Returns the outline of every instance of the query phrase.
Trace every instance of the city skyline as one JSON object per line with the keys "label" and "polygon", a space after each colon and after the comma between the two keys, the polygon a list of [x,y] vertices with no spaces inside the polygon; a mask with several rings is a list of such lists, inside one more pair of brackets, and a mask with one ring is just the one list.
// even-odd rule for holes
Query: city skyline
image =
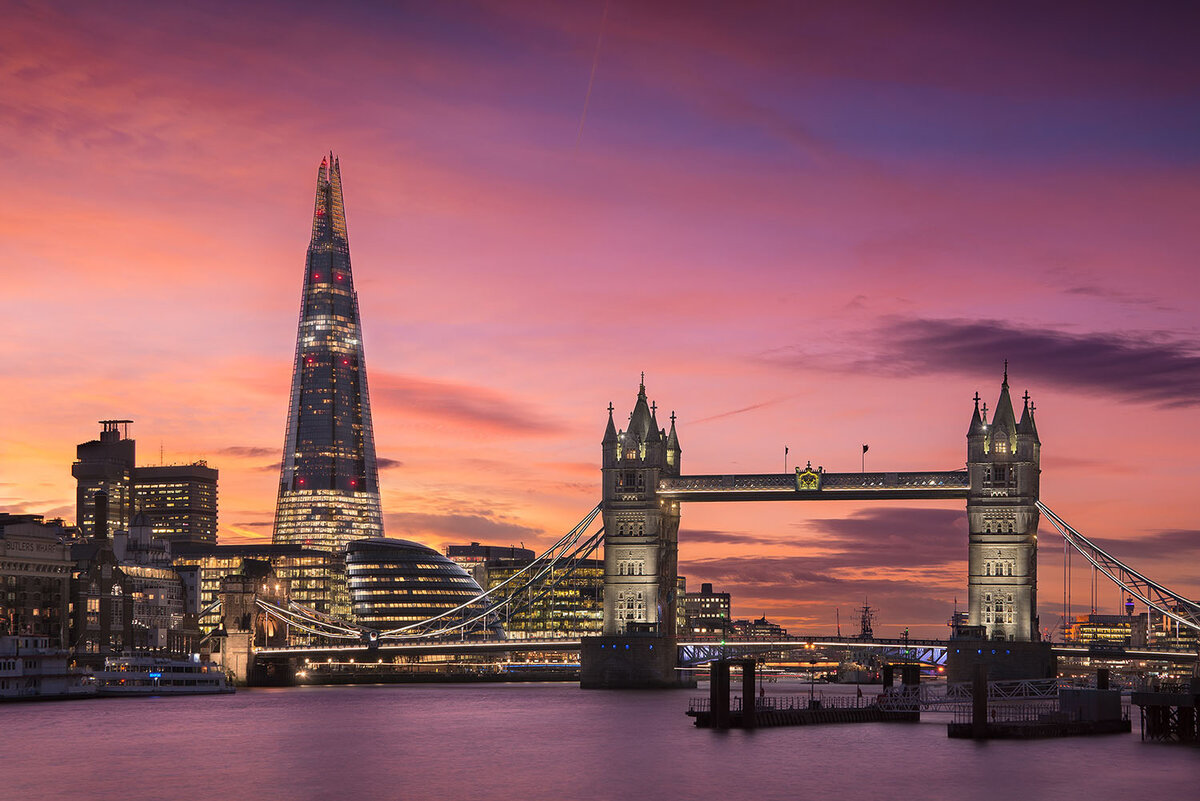
{"label": "city skyline", "polygon": [[[1098,9],[1084,23],[1066,11],[1045,12],[1026,27],[999,11],[907,12],[772,8],[772,18],[704,7],[688,14],[621,4],[570,7],[530,4],[378,12],[387,25],[353,5],[333,20],[259,9],[250,28],[233,13],[131,5],[115,11],[16,8],[3,32],[3,105],[13,111],[0,147],[22,192],[5,200],[8,311],[3,415],[14,422],[0,452],[0,511],[74,516],[71,452],[101,418],[131,417],[145,449],[162,443],[168,463],[206,459],[221,471],[221,542],[269,540],[295,325],[295,270],[309,212],[311,155],[334,147],[348,165],[387,534],[439,547],[450,542],[545,545],[597,503],[606,405],[632,409],[643,369],[649,398],[677,415],[684,473],[774,472],[811,462],[835,471],[867,470],[960,468],[975,391],[993,405],[1007,357],[1014,394],[1030,391],[1038,410],[1045,503],[1132,564],[1194,598],[1200,589],[1187,567],[1200,550],[1193,500],[1199,291],[1189,279],[1200,241],[1190,217],[1197,201],[1197,56],[1172,20]],[[881,629],[941,627],[955,599],[966,604],[967,519],[962,504],[687,506],[680,521],[680,574],[732,593],[736,614],[824,632],[865,598],[881,610]],[[1039,607],[1046,628],[1061,607],[1061,544],[1043,525]],[[1116,594],[1104,588],[1100,611],[1117,609]]]}

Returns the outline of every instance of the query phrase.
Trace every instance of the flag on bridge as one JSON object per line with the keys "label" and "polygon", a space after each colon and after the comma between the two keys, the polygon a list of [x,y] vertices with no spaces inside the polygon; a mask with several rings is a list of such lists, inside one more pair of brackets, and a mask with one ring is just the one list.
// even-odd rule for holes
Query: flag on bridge
{"label": "flag on bridge", "polygon": [[867,444],[863,444],[862,447],[862,451],[864,454],[869,450],[869,446]]}

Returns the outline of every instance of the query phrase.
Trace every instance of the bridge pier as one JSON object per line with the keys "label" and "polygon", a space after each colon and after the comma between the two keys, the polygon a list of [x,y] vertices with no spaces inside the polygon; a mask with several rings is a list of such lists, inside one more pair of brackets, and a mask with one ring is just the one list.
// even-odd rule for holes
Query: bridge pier
{"label": "bridge pier", "polygon": [[992,681],[1055,678],[1057,674],[1057,662],[1049,642],[1017,642],[1000,640],[970,639],[951,639],[947,650],[946,675],[948,683],[972,682],[977,665],[986,665]]}
{"label": "bridge pier", "polygon": [[285,582],[281,582],[272,575],[256,576],[237,574],[223,577],[220,590],[222,617],[220,628],[211,636],[209,659],[220,665],[232,683],[239,686],[259,684],[277,684],[283,682],[285,672],[288,681],[293,680],[294,670],[281,670],[275,666],[259,665],[255,655],[259,647],[286,644],[286,632],[267,619],[257,605],[260,595],[277,604],[284,603],[288,590]]}
{"label": "bridge pier", "polygon": [[677,670],[678,638],[636,634],[624,636],[599,636],[582,638],[580,651],[581,665],[581,689],[664,689],[696,686],[694,677]]}
{"label": "bridge pier", "polygon": [[712,720],[712,727],[718,729],[728,729],[730,724],[730,664],[728,660],[719,659],[710,663],[710,705]]}

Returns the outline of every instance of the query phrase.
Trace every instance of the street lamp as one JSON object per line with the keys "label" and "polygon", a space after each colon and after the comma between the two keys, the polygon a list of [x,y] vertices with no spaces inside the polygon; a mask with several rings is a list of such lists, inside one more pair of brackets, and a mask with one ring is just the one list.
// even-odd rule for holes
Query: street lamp
{"label": "street lamp", "polygon": [[[815,665],[816,663],[815,654],[810,654],[809,660],[810,666],[810,709],[815,706]],[[805,645],[807,650],[811,650],[815,649],[815,645],[810,642]]]}

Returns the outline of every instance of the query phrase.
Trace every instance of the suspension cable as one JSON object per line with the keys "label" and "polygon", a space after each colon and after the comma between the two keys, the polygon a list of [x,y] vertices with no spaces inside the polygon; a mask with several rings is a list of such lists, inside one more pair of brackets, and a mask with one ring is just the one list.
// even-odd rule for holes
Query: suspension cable
{"label": "suspension cable", "polygon": [[[555,588],[566,578],[573,573],[579,562],[586,558],[598,548],[603,538],[604,529],[602,526],[568,557],[570,566],[560,571],[558,577],[554,579],[536,595],[525,600],[516,605],[513,611],[520,612],[530,608]],[[507,596],[473,617],[456,624],[422,635],[429,637],[439,636],[464,629],[472,624],[498,613],[499,610],[514,603],[520,592],[530,586],[533,582],[527,582],[523,587]]]}
{"label": "suspension cable", "polygon": [[[502,582],[461,604],[424,620],[393,629],[380,632],[381,637],[393,637],[442,619],[478,604],[529,571],[534,570],[543,560],[547,560],[551,566],[558,562],[578,540],[581,535],[600,512],[601,507],[599,503],[589,514],[541,555]],[[541,566],[532,578],[527,580],[517,592],[544,576],[551,567]]]}
{"label": "suspension cable", "polygon": [[[1184,597],[1138,572],[1122,562],[1080,533],[1038,500],[1037,508],[1044,513],[1063,538],[1098,570],[1131,595],[1176,622],[1200,631],[1200,604]],[[1174,602],[1174,609],[1169,602]]]}

